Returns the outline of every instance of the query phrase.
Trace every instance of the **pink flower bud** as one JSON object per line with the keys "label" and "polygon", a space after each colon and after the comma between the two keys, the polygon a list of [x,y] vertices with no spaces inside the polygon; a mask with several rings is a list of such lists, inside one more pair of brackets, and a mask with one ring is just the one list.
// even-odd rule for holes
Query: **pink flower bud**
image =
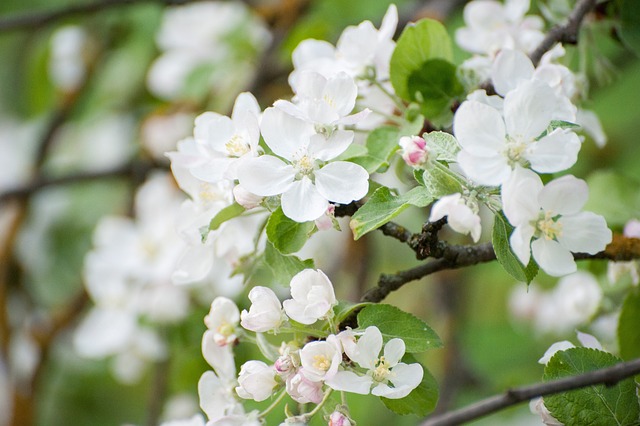
{"label": "pink flower bud", "polygon": [[350,420],[346,415],[339,411],[334,411],[329,417],[329,421],[328,426],[351,426],[352,424]]}
{"label": "pink flower bud", "polygon": [[247,190],[240,185],[236,185],[233,189],[233,194],[235,201],[247,210],[252,209],[260,205],[264,197],[259,196],[252,193]]}
{"label": "pink flower bud", "polygon": [[400,138],[399,143],[402,149],[402,157],[407,164],[413,167],[418,167],[424,164],[428,159],[428,149],[425,141],[422,137],[416,136],[405,136]]}

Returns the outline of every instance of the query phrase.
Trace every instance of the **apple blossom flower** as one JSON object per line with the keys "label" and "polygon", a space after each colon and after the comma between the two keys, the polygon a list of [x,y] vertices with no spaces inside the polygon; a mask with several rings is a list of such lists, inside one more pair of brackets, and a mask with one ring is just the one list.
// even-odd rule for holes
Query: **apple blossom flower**
{"label": "apple blossom flower", "polygon": [[56,87],[64,92],[74,92],[79,89],[86,77],[88,66],[88,60],[91,55],[91,42],[85,30],[78,26],[65,26],[56,30],[51,37],[51,56],[49,64],[49,75],[52,82]]}
{"label": "apple blossom flower", "polygon": [[317,320],[325,318],[331,314],[331,308],[337,304],[332,283],[326,275],[320,270],[306,269],[297,274],[293,277],[290,284],[292,299],[285,300],[283,303],[284,309],[287,315],[294,320],[303,324],[314,324]]}
{"label": "apple blossom flower", "polygon": [[275,294],[270,288],[259,286],[254,286],[249,293],[248,296],[252,303],[248,311],[244,309],[240,315],[242,328],[256,332],[264,332],[273,330],[277,330],[282,323],[286,318],[283,311],[281,303]]}
{"label": "apple blossom flower", "polygon": [[278,157],[271,155],[265,155],[243,161],[238,167],[238,177],[241,185],[250,192],[260,196],[273,196],[281,194],[281,203],[284,214],[295,221],[304,222],[317,219],[324,214],[330,202],[345,204],[363,197],[368,192],[368,174],[364,168],[354,163],[343,161],[328,162],[345,151],[353,138],[344,138],[341,133],[336,133],[328,139],[316,132],[312,124],[288,114],[278,108],[268,108],[263,115],[261,126],[264,139],[267,144]]}
{"label": "apple blossom flower", "polygon": [[235,303],[231,300],[221,296],[214,299],[211,305],[210,311],[204,319],[204,322],[208,329],[214,333],[213,338],[217,345],[224,346],[233,343],[237,340],[236,327],[240,319],[240,313]]}
{"label": "apple blossom flower", "polygon": [[540,416],[542,421],[544,425],[551,426],[564,426],[564,424],[560,422],[552,416],[550,412],[544,404],[543,398],[539,397],[531,400],[529,406],[532,413]]}
{"label": "apple blossom flower", "polygon": [[356,353],[351,354],[350,359],[368,371],[363,376],[351,371],[340,371],[324,383],[335,390],[351,392],[365,395],[370,393],[374,395],[392,399],[398,399],[406,396],[421,383],[424,371],[420,363],[408,364],[400,362],[405,352],[405,345],[403,339],[393,338],[384,347],[384,355],[380,357],[380,352],[383,348],[383,339],[380,330],[374,326],[369,326],[358,340]]}
{"label": "apple blossom flower", "polygon": [[243,207],[248,210],[258,207],[263,201],[264,197],[256,195],[248,191],[240,185],[236,185],[232,190],[233,196],[235,201]]}
{"label": "apple blossom flower", "polygon": [[426,145],[426,141],[420,136],[404,136],[399,139],[399,144],[402,149],[401,154],[404,161],[411,167],[420,167],[428,161],[429,157],[429,149]]}
{"label": "apple blossom flower", "polygon": [[358,91],[357,85],[351,77],[343,72],[329,78],[325,77],[314,71],[303,71],[299,76],[292,88],[295,92],[294,103],[280,99],[274,103],[274,107],[278,108],[294,117],[313,124],[315,131],[325,137],[328,143],[339,145],[344,143],[351,144],[354,136],[353,131],[339,129],[340,125],[354,124],[365,118],[371,112],[366,109],[358,113],[349,115],[354,108]]}
{"label": "apple blossom flower", "polygon": [[263,401],[272,395],[273,388],[278,385],[275,379],[276,370],[262,361],[252,360],[243,364],[240,370],[238,380],[239,386],[235,388],[236,392],[241,398],[248,399],[252,399],[258,402]]}
{"label": "apple blossom flower", "polygon": [[323,398],[323,390],[322,392],[323,382],[319,381],[311,381],[306,376],[304,368],[299,368],[295,374],[289,376],[286,381],[286,392],[296,401],[300,403],[307,403],[311,402],[317,404],[321,402]]}
{"label": "apple blossom flower", "polygon": [[315,341],[308,343],[301,349],[299,354],[302,366],[305,371],[305,377],[314,382],[327,380],[334,376],[337,371],[342,361],[342,351],[338,340],[335,335],[329,335],[325,341]]}
{"label": "apple blossom flower", "polygon": [[535,260],[544,271],[553,276],[562,276],[576,271],[577,267],[571,252],[582,252],[594,254],[604,249],[613,237],[603,217],[590,212],[580,212],[588,197],[588,188],[586,182],[569,175],[553,180],[544,187],[539,176],[526,168],[516,167],[509,181],[504,184],[502,190],[503,209],[508,221],[516,227],[510,238],[511,247],[522,264],[527,265],[532,252]]}
{"label": "apple blossom flower", "polygon": [[509,177],[514,167],[518,166],[529,167],[540,173],[549,173],[561,171],[570,167],[576,162],[581,143],[577,135],[572,130],[559,128],[545,134],[552,120],[557,118],[554,114],[558,107],[559,99],[548,85],[535,81],[526,81],[508,93],[504,100],[504,108],[502,112],[488,105],[475,101],[465,101],[457,111],[454,120],[454,133],[462,148],[458,156],[458,161],[465,174],[474,181],[482,185],[495,186],[503,184]]}
{"label": "apple blossom flower", "polygon": [[432,205],[429,221],[434,222],[446,216],[448,225],[455,231],[462,234],[470,234],[475,242],[479,240],[481,232],[481,224],[477,206],[467,200],[459,193],[455,193],[441,198]]}
{"label": "apple blossom flower", "polygon": [[506,48],[518,49],[530,53],[544,38],[542,31],[544,25],[541,17],[529,15],[525,16],[530,6],[530,0],[506,0],[504,4],[494,0],[476,0],[468,3],[463,10],[463,15],[466,26],[457,30],[455,36],[458,45],[469,52],[492,56],[501,49]]}

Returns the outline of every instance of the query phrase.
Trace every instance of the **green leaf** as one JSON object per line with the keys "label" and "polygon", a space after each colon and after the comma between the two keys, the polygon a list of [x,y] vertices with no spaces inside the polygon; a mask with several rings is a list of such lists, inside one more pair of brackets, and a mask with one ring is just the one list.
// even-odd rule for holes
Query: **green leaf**
{"label": "green leaf", "polygon": [[366,169],[369,174],[373,173],[381,169],[386,169],[389,165],[389,160],[399,148],[398,142],[400,137],[400,133],[398,128],[389,126],[385,126],[376,129],[371,132],[367,138],[366,143],[367,154],[350,158],[348,160],[360,165]]}
{"label": "green leaf", "polygon": [[348,302],[348,301],[339,300],[337,305],[333,308],[335,322],[339,324],[353,312],[366,306],[372,303],[369,302],[357,303]]}
{"label": "green leaf", "polygon": [[299,223],[289,218],[283,213],[282,208],[279,208],[272,213],[267,222],[266,229],[267,238],[280,253],[284,254],[288,254],[296,252],[302,248],[308,239],[316,229],[314,221]]}
{"label": "green leaf", "polygon": [[267,241],[264,254],[264,261],[265,263],[273,273],[274,279],[277,283],[288,286],[292,278],[301,271],[308,268],[314,268],[314,263],[312,259],[302,260],[296,256],[290,255],[284,255],[277,250],[269,241]]}
{"label": "green leaf", "polygon": [[411,314],[391,305],[383,304],[373,304],[366,307],[359,312],[357,319],[359,328],[364,330],[369,326],[376,326],[381,331],[384,341],[386,342],[394,338],[399,338],[403,340],[406,346],[406,352],[410,353],[423,352],[429,349],[441,347],[442,343],[437,334],[422,320]]}
{"label": "green leaf", "polygon": [[[637,425],[640,412],[634,379],[630,378],[611,386],[602,384],[544,397],[545,405],[556,419],[568,426],[606,426],[613,425],[626,426]],[[572,376],[615,365],[622,360],[609,353],[589,348],[573,348],[557,352],[545,367],[544,380],[552,380]]]}
{"label": "green leaf", "polygon": [[408,86],[410,77],[415,71],[420,69],[427,60],[439,58],[450,61],[452,60],[452,47],[451,40],[445,28],[440,22],[430,19],[424,19],[406,27],[398,40],[390,61],[390,79],[396,94],[406,100],[412,100]]}
{"label": "green leaf", "polygon": [[640,56],[640,3],[636,0],[619,0],[620,16],[620,23],[619,34],[620,38],[628,48],[635,52],[636,55]]}
{"label": "green leaf", "polygon": [[455,99],[464,93],[464,88],[457,78],[455,65],[443,59],[430,59],[423,63],[420,68],[413,71],[409,76],[407,83],[410,100],[418,102],[421,106],[421,110],[424,115],[430,118],[434,116],[438,116],[449,110],[451,105]]}
{"label": "green leaf", "polygon": [[614,226],[623,227],[630,217],[640,217],[640,192],[638,189],[640,182],[628,177],[612,171],[599,171],[590,175],[586,180],[589,187],[589,198],[584,208],[584,210],[593,212],[604,216],[609,226]]}
{"label": "green leaf", "polygon": [[439,131],[433,131],[429,133],[424,133],[423,137],[425,140],[427,146],[438,161],[444,161],[448,163],[455,162],[457,161],[457,156],[460,150],[460,146],[456,138],[452,135],[448,133]]}
{"label": "green leaf", "polygon": [[212,231],[216,230],[220,227],[222,223],[241,215],[245,210],[245,208],[237,203],[233,203],[219,211],[212,219],[209,224],[209,230]]}
{"label": "green leaf", "polygon": [[404,194],[399,196],[392,194],[389,188],[385,187],[381,187],[376,190],[365,204],[353,215],[350,226],[354,234],[354,239],[358,239],[367,233],[378,228],[391,220],[403,211],[410,205],[421,207],[425,207],[434,200],[425,188],[420,186],[413,189]]}
{"label": "green leaf", "polygon": [[431,196],[435,199],[440,198],[446,195],[462,192],[462,183],[455,173],[447,168],[447,167],[436,162],[435,162],[423,172],[421,181]]}
{"label": "green leaf", "polygon": [[[410,394],[403,398],[399,399],[390,399],[382,397],[380,398],[386,407],[395,413],[401,415],[415,414],[420,417],[424,417],[435,409],[439,395],[437,382],[428,369],[423,366],[424,374],[422,381]],[[403,358],[403,362],[408,363],[412,363],[417,362],[413,356],[408,355]]]}
{"label": "green leaf", "polygon": [[619,320],[617,332],[620,352],[620,356],[625,360],[629,360],[640,357],[640,327],[637,326],[640,324],[640,291],[635,287],[626,297],[623,304]]}
{"label": "green leaf", "polygon": [[509,237],[513,231],[513,227],[511,226],[502,212],[498,213],[495,216],[492,239],[493,246],[498,262],[502,265],[505,270],[517,280],[529,284],[537,274],[539,268],[535,261],[531,258],[526,268],[515,255],[512,250],[509,243]]}

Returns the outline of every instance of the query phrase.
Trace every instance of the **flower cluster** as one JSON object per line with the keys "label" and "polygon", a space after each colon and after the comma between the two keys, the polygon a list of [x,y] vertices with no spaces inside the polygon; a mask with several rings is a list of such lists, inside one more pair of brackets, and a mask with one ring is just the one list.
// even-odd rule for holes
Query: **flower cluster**
{"label": "flower cluster", "polygon": [[[401,361],[405,353],[405,342],[395,337],[384,344],[382,333],[374,326],[356,330],[348,329],[335,334],[334,308],[337,304],[332,283],[321,270],[305,269],[291,279],[291,298],[281,303],[271,288],[255,286],[249,294],[250,308],[241,312],[230,299],[219,297],[214,300],[205,321],[208,329],[203,338],[203,355],[216,371],[203,374],[199,388],[202,407],[212,424],[232,416],[244,416],[245,421],[255,421],[266,414],[239,414],[236,397],[262,402],[276,395],[278,401],[287,395],[296,402],[317,404],[313,411],[289,416],[287,425],[293,422],[306,423],[328,399],[332,390],[397,399],[405,397],[422,382],[423,370],[419,363],[406,364]],[[249,360],[242,365],[236,379],[231,349],[239,341],[252,340],[247,331],[259,333],[257,341],[262,352],[269,361]],[[310,341],[297,339],[285,341],[278,348],[259,336],[266,332],[285,334],[313,333],[317,339]],[[341,406],[329,418],[337,424],[348,424],[347,407]]]}

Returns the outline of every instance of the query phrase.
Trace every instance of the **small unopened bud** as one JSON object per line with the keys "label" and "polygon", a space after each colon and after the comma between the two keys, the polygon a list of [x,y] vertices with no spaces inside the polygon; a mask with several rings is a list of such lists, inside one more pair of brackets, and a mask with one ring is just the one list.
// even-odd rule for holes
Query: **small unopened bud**
{"label": "small unopened bud", "polygon": [[274,367],[277,373],[282,376],[286,376],[290,373],[295,370],[295,366],[292,359],[290,355],[286,354],[279,357],[274,363]]}
{"label": "small unopened bud", "polygon": [[399,143],[402,149],[402,157],[407,164],[413,167],[418,167],[427,162],[429,153],[426,146],[426,142],[422,137],[416,136],[405,136],[400,138]]}
{"label": "small unopened bud", "polygon": [[343,413],[340,411],[334,411],[329,417],[329,419],[328,426],[351,426],[352,424],[348,416],[347,416]]}
{"label": "small unopened bud", "polygon": [[237,184],[233,189],[233,193],[235,201],[247,210],[252,209],[260,205],[263,199],[263,197],[254,194],[250,192],[241,186]]}

